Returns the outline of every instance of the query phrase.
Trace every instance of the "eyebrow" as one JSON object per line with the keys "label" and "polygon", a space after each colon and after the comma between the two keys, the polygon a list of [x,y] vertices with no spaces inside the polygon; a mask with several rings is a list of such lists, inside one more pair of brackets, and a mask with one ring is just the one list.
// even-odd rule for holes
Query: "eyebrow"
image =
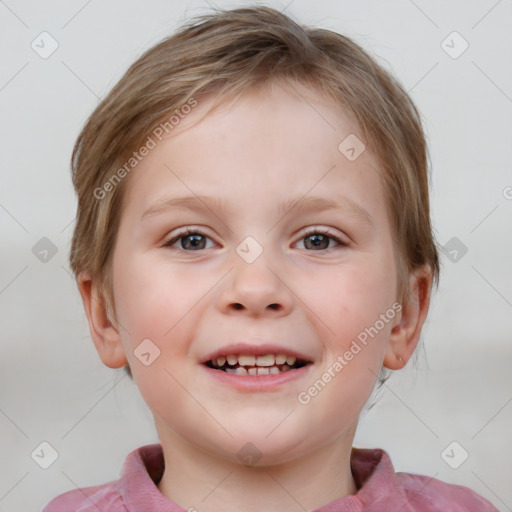
{"label": "eyebrow", "polygon": [[[286,215],[292,212],[296,215],[306,212],[315,211],[338,210],[373,226],[374,222],[368,211],[358,204],[346,197],[335,200],[319,196],[308,196],[289,199],[284,201],[279,204],[278,211],[279,215]],[[141,216],[141,220],[154,215],[166,212],[173,209],[185,209],[201,213],[206,211],[215,212],[216,210],[226,214],[232,212],[225,200],[220,198],[207,196],[197,196],[187,196],[167,198],[158,201],[145,211]]]}

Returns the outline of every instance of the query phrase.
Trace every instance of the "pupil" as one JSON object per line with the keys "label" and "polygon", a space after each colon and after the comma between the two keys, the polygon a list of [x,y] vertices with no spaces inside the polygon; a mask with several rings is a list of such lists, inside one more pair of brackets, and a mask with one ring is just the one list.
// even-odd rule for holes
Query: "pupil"
{"label": "pupil", "polygon": [[[305,239],[311,241],[311,245],[318,248],[319,247],[326,248],[328,245],[328,237],[322,234],[313,234],[315,235],[310,235]],[[197,248],[201,249],[204,248],[204,239],[202,245],[201,243],[203,236],[200,234],[192,234],[183,238],[191,243],[189,248]],[[182,248],[186,249],[187,242],[183,242],[182,238]],[[327,241],[327,246],[325,245]]]}
{"label": "pupil", "polygon": [[[198,234],[192,234],[185,237],[185,241],[190,241],[191,243],[191,247],[194,248],[204,248],[199,246],[201,242],[202,235]],[[187,247],[183,246],[188,244],[187,243],[187,242],[184,243],[184,245],[182,241],[182,248],[186,249]]]}
{"label": "pupil", "polygon": [[314,234],[316,235],[311,235],[306,238],[310,240],[311,240],[314,247],[319,247],[323,244],[324,248],[326,248],[325,244],[326,240],[328,246],[328,239],[325,235],[319,234]]}

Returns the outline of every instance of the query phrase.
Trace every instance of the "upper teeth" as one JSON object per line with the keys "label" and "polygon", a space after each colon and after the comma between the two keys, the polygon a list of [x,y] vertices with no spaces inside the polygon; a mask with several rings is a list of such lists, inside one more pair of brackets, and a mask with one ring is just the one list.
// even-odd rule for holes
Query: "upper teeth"
{"label": "upper teeth", "polygon": [[268,354],[255,356],[253,355],[242,354],[238,355],[230,354],[231,355],[221,356],[213,360],[213,363],[222,366],[227,362],[231,366],[238,364],[241,366],[254,367],[254,366],[269,367],[276,365],[288,364],[290,366],[294,365],[296,361],[295,356],[288,356],[284,354]]}

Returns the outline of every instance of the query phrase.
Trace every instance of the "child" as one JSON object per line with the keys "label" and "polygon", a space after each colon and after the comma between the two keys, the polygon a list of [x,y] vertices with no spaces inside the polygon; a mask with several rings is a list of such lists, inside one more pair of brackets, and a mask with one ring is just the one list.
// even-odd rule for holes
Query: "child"
{"label": "child", "polygon": [[467,488],[416,474],[396,473],[385,451],[352,447],[359,415],[384,367],[395,371],[405,366],[416,347],[439,272],[438,252],[430,224],[426,144],[418,112],[400,85],[351,39],[327,30],[304,28],[274,9],[260,6],[222,11],[198,19],[145,53],[128,71],[92,115],[78,138],[73,155],[73,182],[78,195],[77,221],[70,256],[95,346],[104,364],[112,368],[126,367],[153,413],[160,443],[139,448],[128,455],[119,481],[67,492],[48,503],[45,512],[237,511],[497,511],[490,503]]}

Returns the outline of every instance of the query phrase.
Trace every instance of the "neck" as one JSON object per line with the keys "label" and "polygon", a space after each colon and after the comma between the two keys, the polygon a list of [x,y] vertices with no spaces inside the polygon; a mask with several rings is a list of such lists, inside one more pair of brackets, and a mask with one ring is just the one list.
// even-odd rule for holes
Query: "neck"
{"label": "neck", "polygon": [[161,480],[158,485],[160,492],[173,502],[188,510],[206,512],[212,512],[220,510],[227,512],[243,510],[249,512],[264,510],[270,512],[286,510],[290,512],[312,510],[340,498],[358,492],[350,468],[350,457],[353,437],[352,433],[338,438],[314,452],[281,464],[263,467],[250,467],[221,458],[194,447],[174,435],[160,436],[164,453],[165,469]]}

